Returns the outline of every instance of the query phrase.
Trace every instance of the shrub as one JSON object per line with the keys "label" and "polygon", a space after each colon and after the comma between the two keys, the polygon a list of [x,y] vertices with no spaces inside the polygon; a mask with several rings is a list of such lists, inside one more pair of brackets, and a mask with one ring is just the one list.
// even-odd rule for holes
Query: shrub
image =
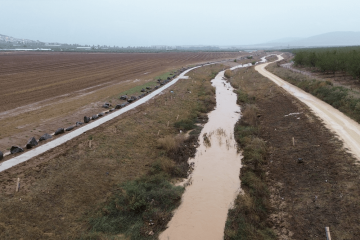
{"label": "shrub", "polygon": [[176,151],[180,148],[181,144],[185,141],[185,136],[182,134],[181,134],[174,137],[172,136],[166,136],[157,140],[159,148],[161,148],[167,151],[168,152],[172,151]]}
{"label": "shrub", "polygon": [[177,122],[174,123],[174,126],[180,130],[186,131],[194,129],[196,127],[195,123],[195,119],[187,119],[185,120],[181,120]]}
{"label": "shrub", "polygon": [[229,79],[229,77],[230,79],[232,74],[231,70],[227,69],[229,70],[227,70],[224,72],[224,76]]}
{"label": "shrub", "polygon": [[243,106],[242,115],[242,121],[247,124],[254,126],[258,125],[257,124],[257,107],[253,104],[245,104],[247,105]]}
{"label": "shrub", "polygon": [[[110,204],[103,208],[101,217],[91,219],[92,231],[106,232],[115,234],[122,233],[131,239],[155,239],[160,231],[164,230],[168,221],[171,217],[171,211],[179,205],[184,188],[178,186],[174,186],[168,181],[165,175],[158,174],[153,176],[146,176],[134,181],[127,182],[121,186],[121,190],[116,193]],[[152,237],[149,234],[151,230],[154,234]]]}

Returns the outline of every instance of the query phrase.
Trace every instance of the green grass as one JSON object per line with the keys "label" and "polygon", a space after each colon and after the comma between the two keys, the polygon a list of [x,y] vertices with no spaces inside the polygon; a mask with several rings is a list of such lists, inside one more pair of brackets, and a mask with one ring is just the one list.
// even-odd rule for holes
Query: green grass
{"label": "green grass", "polygon": [[[114,197],[108,205],[102,209],[102,216],[97,218],[93,218],[90,222],[92,226],[92,231],[97,232],[103,232],[117,234],[121,233],[133,240],[144,239],[156,239],[159,232],[165,229],[167,223],[171,217],[171,212],[180,204],[181,196],[184,191],[184,187],[174,186],[168,181],[169,177],[164,174],[159,174],[155,175],[148,175],[134,181],[130,181],[120,186],[120,190],[118,190]],[[152,231],[155,235],[150,235]]]}
{"label": "green grass", "polygon": [[194,129],[197,126],[195,125],[196,119],[184,119],[186,120],[181,120],[174,123],[174,126],[180,130],[186,131]]}
{"label": "green grass", "polygon": [[303,79],[299,80],[290,75],[286,77],[281,76],[290,83],[298,87],[320,99],[336,108],[351,118],[360,123],[360,99],[357,94],[353,92],[349,89],[344,87],[338,86],[333,86],[331,82],[327,81],[311,80]]}
{"label": "green grass", "polygon": [[170,72],[163,73],[163,74],[156,77],[155,76],[155,80],[161,79],[162,80],[166,80],[169,76],[171,78],[173,75],[170,74],[174,74],[174,71],[170,71]]}
{"label": "green grass", "polygon": [[153,88],[154,87],[157,85],[157,82],[153,81],[146,83],[142,85],[134,87],[130,89],[119,94],[119,97],[123,95],[131,95],[135,93],[140,93],[143,88],[149,87]]}

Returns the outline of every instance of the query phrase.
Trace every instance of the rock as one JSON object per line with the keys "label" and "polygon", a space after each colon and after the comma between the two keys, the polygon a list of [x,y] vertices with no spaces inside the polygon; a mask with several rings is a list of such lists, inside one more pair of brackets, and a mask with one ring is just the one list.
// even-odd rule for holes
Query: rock
{"label": "rock", "polygon": [[167,80],[170,80],[172,78],[168,77],[167,76]]}
{"label": "rock", "polygon": [[99,118],[98,115],[93,115],[92,118],[93,120],[97,120],[95,119]]}
{"label": "rock", "polygon": [[99,113],[98,116],[100,117],[104,116],[104,113]]}
{"label": "rock", "polygon": [[12,146],[10,150],[11,154],[19,153],[25,151],[20,147],[16,146]]}
{"label": "rock", "polygon": [[120,97],[120,100],[127,100],[129,98],[125,95],[124,95]]}
{"label": "rock", "polygon": [[152,88],[150,87],[146,87],[147,90],[150,90]]}
{"label": "rock", "polygon": [[121,109],[122,108],[122,104],[117,104],[119,105],[116,105],[115,109]]}
{"label": "rock", "polygon": [[141,89],[141,92],[145,92],[146,91],[143,87],[143,89]]}
{"label": "rock", "polygon": [[0,162],[3,158],[3,154],[0,150]]}
{"label": "rock", "polygon": [[84,124],[81,122],[76,122],[76,126],[80,126]]}
{"label": "rock", "polygon": [[120,107],[124,107],[128,105],[129,103],[126,102],[120,105],[122,106]]}
{"label": "rock", "polygon": [[159,79],[157,79],[158,82],[162,82],[161,81],[160,77]]}
{"label": "rock", "polygon": [[298,158],[297,162],[300,163],[304,163],[303,159],[302,158]]}
{"label": "rock", "polygon": [[137,97],[135,96],[131,96],[127,101],[130,103],[137,100]]}
{"label": "rock", "polygon": [[113,108],[108,111],[112,112],[116,109],[114,108]]}
{"label": "rock", "polygon": [[60,128],[57,130],[56,131],[54,135],[58,135],[64,133],[65,132],[64,128]]}
{"label": "rock", "polygon": [[84,123],[89,123],[90,121],[90,117],[84,116]]}
{"label": "rock", "polygon": [[155,89],[158,89],[159,87],[160,86],[156,86]]}
{"label": "rock", "polygon": [[40,136],[39,142],[42,141],[47,140],[52,138],[52,136],[51,135],[46,133],[47,134],[44,134],[41,138]]}
{"label": "rock", "polygon": [[106,108],[108,108],[112,105],[110,103],[106,103],[101,107]]}
{"label": "rock", "polygon": [[74,129],[74,126],[71,126],[65,129],[66,131],[70,131]]}
{"label": "rock", "polygon": [[32,137],[27,143],[26,148],[29,149],[30,149],[35,146],[39,144],[38,143],[34,137]]}

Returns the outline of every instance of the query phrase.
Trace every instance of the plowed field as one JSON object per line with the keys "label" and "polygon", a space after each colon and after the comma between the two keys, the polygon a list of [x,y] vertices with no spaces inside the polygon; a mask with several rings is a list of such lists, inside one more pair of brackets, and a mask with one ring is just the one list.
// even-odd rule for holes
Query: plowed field
{"label": "plowed field", "polygon": [[73,53],[20,53],[16,54],[0,54],[0,112],[24,105],[36,102],[75,91],[114,81],[122,81],[133,78],[148,72],[155,73],[170,67],[179,67],[191,64],[239,56],[239,53],[153,53],[139,54],[135,53],[127,54],[95,54]]}

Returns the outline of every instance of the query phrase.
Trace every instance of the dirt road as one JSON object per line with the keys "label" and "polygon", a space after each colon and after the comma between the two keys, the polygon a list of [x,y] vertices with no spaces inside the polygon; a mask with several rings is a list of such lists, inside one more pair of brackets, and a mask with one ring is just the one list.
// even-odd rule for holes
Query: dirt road
{"label": "dirt road", "polygon": [[[296,87],[273,74],[267,71],[265,68],[269,63],[255,66],[255,70],[264,76],[268,78],[304,103],[313,111],[315,115],[321,118],[327,128],[335,132],[338,136],[344,143],[345,148],[349,149],[352,154],[354,154],[357,159],[360,160],[360,128],[359,124],[345,115],[341,112],[330,105],[322,101],[310,94]],[[283,59],[279,54],[278,56],[279,60]]]}

